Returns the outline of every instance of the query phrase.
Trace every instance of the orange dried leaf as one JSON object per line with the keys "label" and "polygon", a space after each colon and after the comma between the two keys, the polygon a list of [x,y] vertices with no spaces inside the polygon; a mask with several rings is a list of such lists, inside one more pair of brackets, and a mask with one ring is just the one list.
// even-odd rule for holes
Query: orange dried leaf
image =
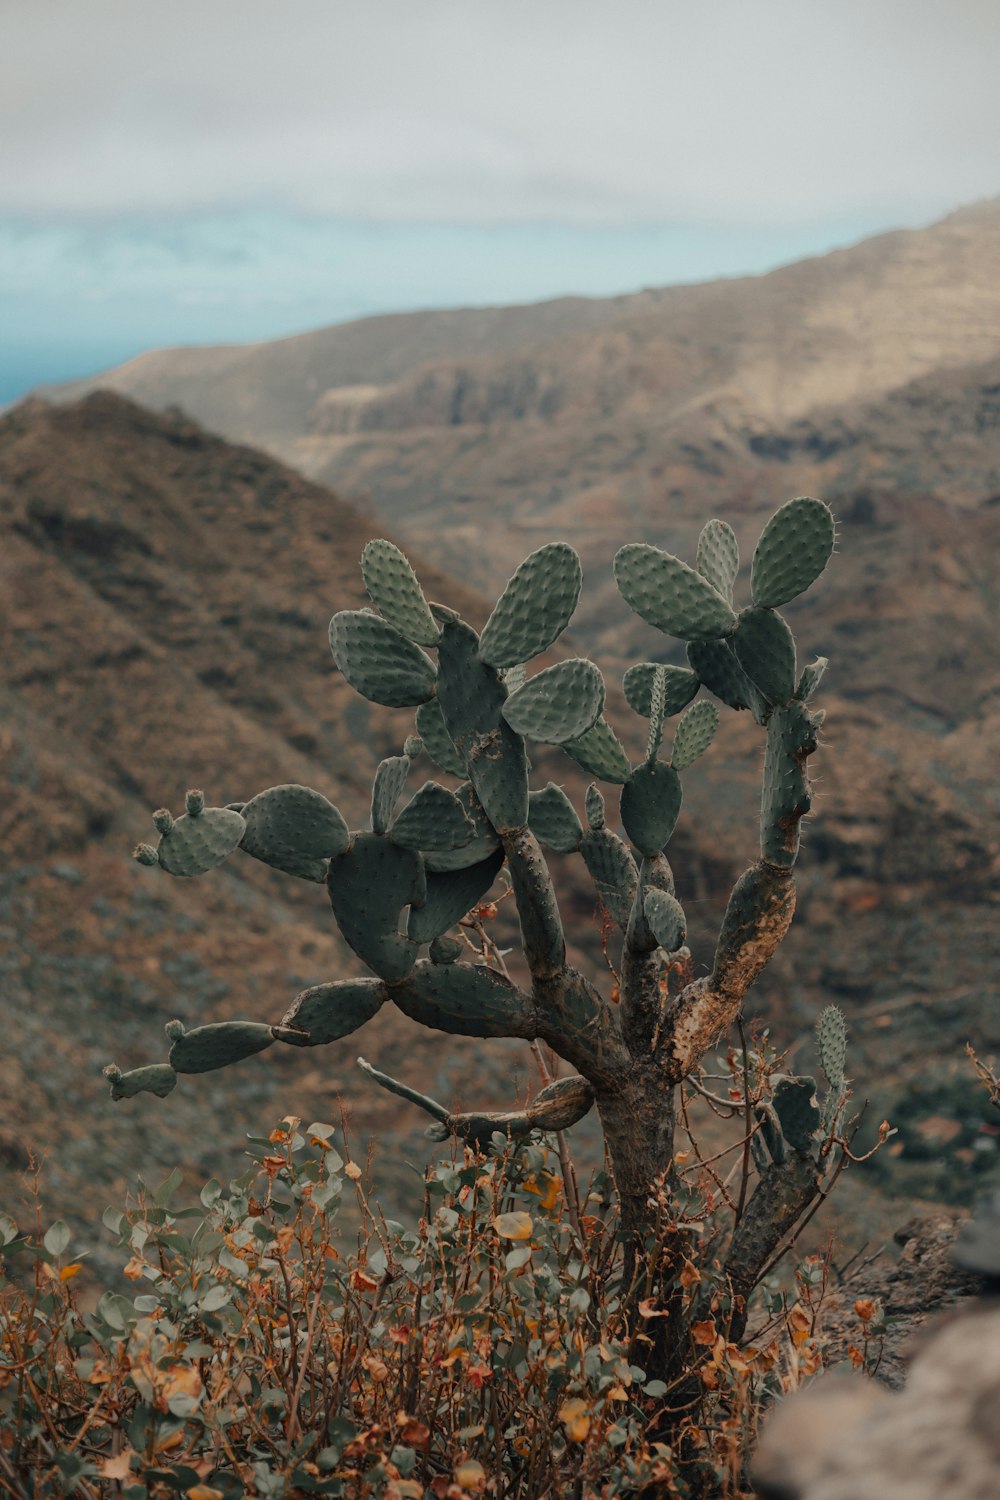
{"label": "orange dried leaf", "polygon": [[717,1335],[716,1323],[711,1318],[691,1323],[691,1334],[696,1344],[708,1347],[715,1345]]}
{"label": "orange dried leaf", "polygon": [[135,1451],[127,1445],[120,1453],[112,1457],[105,1458],[100,1461],[99,1467],[101,1478],[109,1480],[124,1480],[130,1476],[130,1461]]}
{"label": "orange dried leaf", "polygon": [[567,1438],[572,1442],[583,1443],[589,1434],[591,1423],[591,1416],[586,1402],[580,1398],[574,1397],[564,1401],[559,1409],[558,1415],[563,1424]]}
{"label": "orange dried leaf", "polygon": [[533,1220],[528,1213],[521,1211],[503,1213],[495,1217],[493,1221],[494,1227],[499,1237],[516,1241],[521,1241],[530,1239],[533,1229]]}

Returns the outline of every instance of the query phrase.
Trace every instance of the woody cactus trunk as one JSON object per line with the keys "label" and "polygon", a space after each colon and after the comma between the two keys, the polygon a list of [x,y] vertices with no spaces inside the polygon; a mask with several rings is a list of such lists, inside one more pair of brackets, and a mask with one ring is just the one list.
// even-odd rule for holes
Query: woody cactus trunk
{"label": "woody cactus trunk", "polygon": [[[573,616],[583,580],[578,555],[565,543],[542,546],[517,569],[479,635],[451,609],[427,602],[406,557],[388,540],[371,541],[362,557],[363,578],[375,609],[336,613],[328,629],[334,658],[350,686],[378,705],[416,708],[416,734],[375,772],[368,828],[355,832],[322,793],[298,785],[274,786],[244,803],[212,808],[194,791],[181,817],[157,811],[158,846],[140,845],[135,857],[179,877],[203,874],[239,849],[290,875],[325,884],[342,935],[374,977],[337,979],[299,994],[278,1025],[243,1022],[169,1027],[169,1061],[125,1073],[109,1067],[113,1098],[171,1091],[179,1073],[198,1073],[235,1063],[274,1044],[315,1047],[355,1032],[387,1002],[421,1025],[456,1034],[541,1040],[576,1071],[549,1084],[522,1112],[455,1114],[369,1067],[374,1080],[422,1104],[437,1118],[432,1130],[484,1143],[495,1130],[512,1135],[563,1130],[597,1107],[609,1150],[627,1250],[626,1276],[644,1264],[647,1278],[624,1288],[625,1305],[659,1290],[666,1316],[659,1321],[657,1364],[667,1372],[684,1367],[682,1310],[670,1291],[684,1246],[678,1233],[662,1242],[656,1265],[647,1264],[656,1202],[671,1187],[677,1089],[738,1017],[748,989],[780,944],[792,919],[800,821],[811,806],[806,769],[823,715],[808,707],[826,661],[797,670],[794,636],[777,608],[809,588],[824,569],[834,548],[834,519],[825,503],[802,496],[781,507],[763,529],[751,563],[751,605],[737,612],[732,603],[740,556],[732,528],[715,519],[700,534],[695,568],[647,543],[624,546],[614,560],[615,581],[628,604],[646,623],[687,643],[688,666],[639,663],[624,674],[624,692],[631,709],[648,723],[646,756],[634,767],[604,713],[606,684],[590,660],[570,658],[529,676],[525,666],[554,644]],[[709,747],[719,710],[702,688],[733,710],[750,712],[766,734],[760,818],[760,855],[733,886],[709,973],[671,993],[665,976],[686,942],[686,921],[665,851],[682,808],[682,774]],[[735,1306],[729,1334],[740,1337],[746,1299],[785,1234],[817,1192],[820,1117],[813,1079],[784,1078],[758,1112],[761,1129],[753,1144],[757,1178],[721,1256]],[[622,940],[616,1002],[568,962],[560,910],[543,849],[579,854]],[[487,895],[505,866],[514,892],[529,982],[519,984],[493,966],[464,960],[470,949],[447,934]],[[528,741],[558,746],[592,777],[583,820],[558,784],[530,790]],[[424,753],[460,783],[454,791],[428,780],[399,808],[409,774]],[[619,788],[622,837],[609,825],[598,781]],[[668,750],[663,732],[676,719]]]}

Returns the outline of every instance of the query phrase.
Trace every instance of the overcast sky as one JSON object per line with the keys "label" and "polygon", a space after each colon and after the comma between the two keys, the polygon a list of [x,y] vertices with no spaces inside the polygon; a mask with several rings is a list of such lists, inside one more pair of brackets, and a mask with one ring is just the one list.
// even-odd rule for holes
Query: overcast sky
{"label": "overcast sky", "polygon": [[1000,193],[1000,7],[991,0],[344,0],[0,0],[0,377],[0,397],[41,378],[96,366],[155,343],[265,337],[386,308],[531,299],[570,290],[597,293],[763,269],[892,226],[925,223],[967,201]]}

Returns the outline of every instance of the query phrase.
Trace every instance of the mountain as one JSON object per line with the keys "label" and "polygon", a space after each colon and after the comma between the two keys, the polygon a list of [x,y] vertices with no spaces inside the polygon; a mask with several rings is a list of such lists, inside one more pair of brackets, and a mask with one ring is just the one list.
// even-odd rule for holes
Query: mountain
{"label": "mountain", "polygon": [[[834,1000],[851,1016],[853,1074],[881,1114],[900,1110],[912,1128],[903,1151],[921,1150],[956,1193],[994,1164],[995,1136],[966,1130],[974,1091],[960,1048],[1000,1051],[994,933],[1000,835],[994,771],[1000,740],[1000,672],[995,648],[1000,545],[1000,203],[989,203],[921,231],[893,234],[762,277],[593,302],[376,319],[252,349],[163,351],[124,366],[108,382],[164,409],[156,415],[112,394],[27,403],[0,420],[0,571],[15,591],[2,616],[4,931],[16,945],[6,975],[16,1045],[0,1056],[0,1088],[25,1103],[19,1119],[59,1121],[68,1085],[79,1090],[81,1130],[51,1154],[66,1193],[90,1170],[117,1183],[148,1154],[171,1165],[190,1139],[189,1165],[211,1169],[221,1119],[226,1152],[266,1103],[329,1117],[334,1086],[387,1143],[392,1191],[401,1190],[415,1121],[354,1084],[352,1040],[307,1063],[277,1055],[173,1096],[168,1109],[109,1113],[99,1073],[110,1033],[126,1064],[154,1057],[164,1019],[279,1015],[295,990],[341,971],[346,960],[318,894],[238,861],[207,883],[157,881],[126,859],[152,808],[201,783],[220,802],[282,780],[312,783],[361,817],[373,761],[399,744],[409,717],[373,712],[338,680],[323,641],[330,611],[362,600],[356,560],[366,538],[387,528],[411,550],[430,590],[480,621],[514,565],[540,541],[567,536],[583,555],[587,577],[572,649],[593,654],[610,677],[635,658],[681,659],[677,645],[645,628],[621,605],[609,564],[621,542],[644,538],[690,558],[703,520],[720,513],[735,525],[746,561],[766,515],[796,492],[824,494],[840,518],[838,554],[819,587],[788,609],[804,653],[830,656],[816,814],[805,840],[796,928],[753,1002],[797,1067],[812,1068],[807,1029],[819,1006]],[[703,963],[731,880],[754,854],[760,735],[744,716],[727,715],[716,746],[690,778],[676,846],[678,881]],[[508,1098],[521,1049],[442,1043],[380,1017],[363,1042],[369,1056],[448,1097],[480,1079],[476,1097]],[[568,906],[589,962],[601,964],[590,893],[567,862]],[[967,1122],[948,1148],[921,1145],[923,1122],[947,1116]],[[556,751],[537,767],[579,795],[582,785]],[[21,1163],[25,1134],[15,1120],[0,1138],[0,1155]],[[640,731],[612,690],[612,717],[636,752]],[[212,437],[178,406],[273,456]],[[309,470],[337,493],[281,467],[274,454]]]}

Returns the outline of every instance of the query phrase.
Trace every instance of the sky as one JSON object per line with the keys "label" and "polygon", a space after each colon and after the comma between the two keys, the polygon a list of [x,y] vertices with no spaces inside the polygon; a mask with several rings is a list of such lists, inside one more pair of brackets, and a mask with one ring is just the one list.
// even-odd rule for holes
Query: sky
{"label": "sky", "polygon": [[1000,194],[1000,9],[993,0],[598,0],[126,0],[0,0],[0,403],[42,382],[100,370],[151,346],[264,339],[385,310],[534,300],[563,293],[610,294],[645,286],[759,272],[891,228],[926,224],[965,203]]}

